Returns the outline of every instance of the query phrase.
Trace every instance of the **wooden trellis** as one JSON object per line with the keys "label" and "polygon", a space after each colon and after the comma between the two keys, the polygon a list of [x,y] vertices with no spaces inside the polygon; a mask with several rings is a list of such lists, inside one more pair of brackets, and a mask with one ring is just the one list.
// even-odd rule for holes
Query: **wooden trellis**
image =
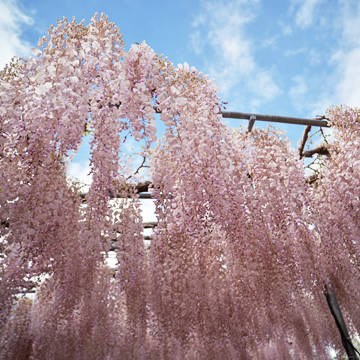
{"label": "wooden trellis", "polygon": [[268,115],[249,113],[237,112],[225,111],[221,112],[223,118],[241,119],[245,120],[249,120],[249,126],[248,128],[250,132],[254,125],[255,121],[260,121],[280,123],[312,126],[325,127],[329,127],[330,125],[325,116],[318,116],[312,119],[299,118],[295,117],[290,117],[275,115]]}
{"label": "wooden trellis", "polygon": [[[251,132],[256,121],[260,121],[289,124],[306,125],[300,144],[299,153],[300,158],[307,157],[311,157],[315,154],[326,155],[330,155],[326,147],[321,146],[315,149],[303,152],[305,145],[312,126],[323,128],[330,127],[330,124],[328,120],[325,116],[318,116],[314,119],[310,119],[272,115],[255,114],[249,113],[224,111],[221,113],[223,118],[249,120],[248,131]],[[344,348],[347,354],[349,359],[358,359],[357,355],[358,351],[353,345],[351,340],[333,287],[330,282],[324,289],[324,293],[331,313],[334,318],[335,322],[340,334]],[[148,191],[151,184],[149,181],[140,183],[135,187],[141,199],[152,199],[151,195]],[[150,223],[143,223],[144,228],[154,228],[158,225],[155,221]],[[151,240],[151,236],[144,236],[144,240]],[[113,243],[111,250],[117,248]],[[158,108],[154,107],[158,113]],[[119,196],[113,195],[113,197],[121,197]]]}
{"label": "wooden trellis", "polygon": [[[325,147],[321,146],[315,149],[303,152],[305,145],[312,126],[323,128],[331,127],[328,119],[324,116],[318,116],[315,118],[311,119],[273,115],[269,115],[249,113],[240,112],[222,111],[221,113],[223,118],[249,120],[248,131],[250,132],[253,128],[255,121],[259,121],[288,124],[302,125],[306,126],[304,131],[299,150],[299,154],[300,158],[305,157],[311,157],[315,154],[325,155],[329,155],[328,151]],[[140,183],[135,186],[140,199],[152,199],[152,195],[148,192],[151,182],[148,181]],[[110,198],[119,198],[124,196],[120,194],[114,194],[110,193]],[[154,105],[154,110],[158,113],[162,112]],[[86,193],[80,196],[85,200]]]}

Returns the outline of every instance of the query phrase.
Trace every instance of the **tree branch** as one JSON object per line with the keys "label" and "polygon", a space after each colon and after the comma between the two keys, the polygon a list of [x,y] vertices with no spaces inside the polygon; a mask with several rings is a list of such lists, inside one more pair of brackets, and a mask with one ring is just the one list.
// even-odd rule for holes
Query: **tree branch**
{"label": "tree branch", "polygon": [[308,138],[308,135],[311,130],[311,126],[309,125],[305,127],[301,143],[299,150],[299,152],[300,160],[303,156],[303,152],[306,142]]}
{"label": "tree branch", "polygon": [[144,165],[144,164],[146,160],[146,158],[147,157],[143,156],[143,160],[139,167],[136,170],[132,175],[128,176],[129,177],[125,180],[128,180],[138,173],[141,168],[150,167],[146,165]]}
{"label": "tree branch", "polygon": [[[124,192],[119,191],[118,193],[114,193],[110,191],[109,192],[109,197],[112,198],[126,198],[126,197],[130,198],[133,193],[130,189],[135,189],[135,193],[139,194],[139,197],[142,198],[146,199],[150,199],[152,198],[151,194],[141,194],[143,193],[147,193],[152,182],[148,181],[144,181],[146,182],[141,182],[136,185],[133,188],[132,185],[127,185],[129,186],[129,190],[124,193]],[[86,201],[86,196],[89,194],[85,193],[81,193],[80,196],[83,201]]]}
{"label": "tree branch", "polygon": [[314,149],[303,152],[302,157],[312,157],[314,154],[325,155],[329,157],[330,157],[330,154],[328,150],[325,146],[321,146]]}

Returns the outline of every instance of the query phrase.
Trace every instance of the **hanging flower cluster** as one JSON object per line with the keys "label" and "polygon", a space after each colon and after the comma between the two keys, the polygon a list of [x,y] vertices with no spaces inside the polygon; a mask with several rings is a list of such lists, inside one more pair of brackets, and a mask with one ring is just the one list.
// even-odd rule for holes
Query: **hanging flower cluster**
{"label": "hanging flower cluster", "polygon": [[[347,108],[329,110],[336,133],[329,163],[312,189],[306,181],[302,164],[283,134],[274,130],[232,131],[221,122],[221,104],[214,81],[186,64],[175,68],[168,60],[158,56],[145,43],[134,45],[126,51],[118,28],[105,17],[95,16],[89,25],[63,19],[41,39],[34,58],[13,61],[0,75],[0,359],[298,359],[329,358],[327,347],[341,348],[341,344],[323,294],[324,288],[330,284],[338,291],[352,335],[360,329],[357,313],[357,300],[360,294],[359,277],[359,181],[360,175],[359,110]],[[152,189],[158,221],[149,249],[144,246],[140,204],[134,184],[128,184],[124,160],[118,155],[127,136],[145,141],[144,155],[150,158]],[[92,133],[90,165],[93,181],[84,203],[75,184],[70,184],[65,176],[69,155],[80,147],[83,135],[90,128]],[[105,265],[105,255],[112,237],[118,238],[117,265],[115,273]],[[156,139],[155,104],[166,127],[164,135],[155,148],[150,148]],[[32,301],[22,295],[34,288],[37,293]],[[127,199],[110,200],[114,193]]]}
{"label": "hanging flower cluster", "polygon": [[329,118],[334,128],[334,140],[329,149],[331,158],[326,167],[322,170],[320,178],[314,192],[317,215],[314,219],[321,235],[321,253],[325,256],[321,258],[328,274],[328,280],[335,284],[339,298],[343,300],[343,305],[352,325],[359,329],[360,321],[356,307],[358,302],[357,300],[359,295],[358,281],[360,277],[360,245],[359,241],[360,229],[359,225],[360,211],[360,110],[356,108],[350,108],[345,106],[329,109]]}

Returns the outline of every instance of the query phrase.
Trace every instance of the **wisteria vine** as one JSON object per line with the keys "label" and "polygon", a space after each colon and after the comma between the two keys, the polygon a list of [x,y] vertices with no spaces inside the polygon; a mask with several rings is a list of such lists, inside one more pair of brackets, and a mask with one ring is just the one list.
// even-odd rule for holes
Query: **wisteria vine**
{"label": "wisteria vine", "polygon": [[[145,43],[134,45],[126,52],[119,29],[104,16],[95,15],[89,25],[63,19],[41,39],[31,58],[13,60],[0,74],[0,359],[329,359],[328,348],[341,349],[341,342],[324,297],[324,289],[331,285],[337,293],[352,335],[359,332],[358,302],[360,291],[359,203],[360,195],[360,110],[346,107],[329,109],[329,116],[335,135],[329,149],[330,157],[314,183],[307,183],[302,161],[282,133],[274,129],[246,131],[229,129],[221,120],[221,104],[214,81],[187,64],[176,67],[165,58],[159,56]],[[140,203],[135,183],[129,182],[124,159],[119,156],[122,144],[128,135],[145,142],[143,156],[149,159],[150,175],[158,222],[149,247],[144,244]],[[70,153],[77,151],[88,128],[92,132],[90,165],[93,180],[85,201],[80,200],[78,184],[69,182],[66,176]],[[109,241],[116,238],[118,265],[114,271],[105,264]],[[163,137],[156,143],[155,105],[166,128]],[[36,288],[33,300],[24,294]],[[111,195],[116,193],[123,197],[113,201]]]}

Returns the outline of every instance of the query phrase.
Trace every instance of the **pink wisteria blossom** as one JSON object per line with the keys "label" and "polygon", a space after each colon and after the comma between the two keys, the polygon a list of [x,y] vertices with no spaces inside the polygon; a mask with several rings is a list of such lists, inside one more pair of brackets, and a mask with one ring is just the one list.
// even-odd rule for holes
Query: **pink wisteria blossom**
{"label": "pink wisteria blossom", "polygon": [[[334,131],[334,140],[329,147],[331,155],[314,186],[307,183],[302,161],[282,133],[274,129],[246,131],[229,129],[221,120],[221,105],[215,82],[187,64],[176,67],[166,58],[159,56],[145,43],[132,45],[126,52],[119,29],[104,16],[95,15],[90,24],[59,20],[40,41],[31,58],[13,60],[0,74],[0,359],[329,359],[328,348],[341,349],[341,340],[327,305],[324,290],[330,283],[336,290],[351,335],[357,335],[360,328],[358,312],[360,289],[359,205],[360,199],[360,111],[345,107],[329,109],[329,115]],[[158,223],[149,246],[145,246],[139,198],[134,183],[129,183],[125,162],[119,155],[127,134],[145,142],[144,153],[148,158]],[[79,150],[84,132],[89,127],[92,133],[90,166],[93,180],[85,201],[81,200],[79,187],[66,179],[69,153]],[[106,265],[105,255],[115,238],[118,265],[113,270]],[[155,104],[166,127],[163,137],[156,144]],[[34,289],[36,293],[32,300],[23,295]],[[119,194],[120,198],[113,200],[110,194]]]}

